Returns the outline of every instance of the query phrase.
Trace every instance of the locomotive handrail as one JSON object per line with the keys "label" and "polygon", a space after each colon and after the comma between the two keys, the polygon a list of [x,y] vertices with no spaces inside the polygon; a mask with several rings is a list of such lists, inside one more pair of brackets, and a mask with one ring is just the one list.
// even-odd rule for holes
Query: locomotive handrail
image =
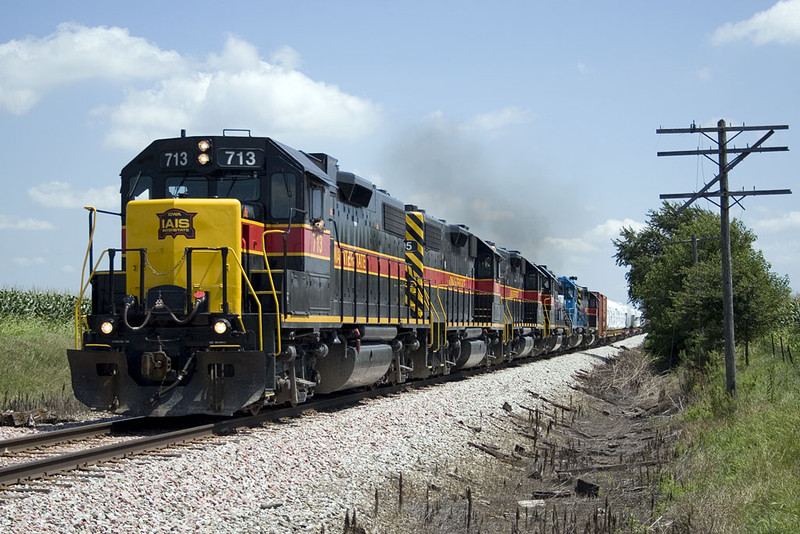
{"label": "locomotive handrail", "polygon": [[[463,316],[464,307],[462,301],[464,300],[463,296],[469,294],[475,294],[475,289],[449,284],[440,287],[444,288],[449,292],[446,296],[446,300],[448,304],[445,308],[450,308],[450,318],[454,316],[458,319],[453,320],[451,324],[457,326],[461,323],[462,325],[466,323],[475,323],[474,319],[467,322]],[[457,295],[452,299],[451,294]]]}
{"label": "locomotive handrail", "polygon": [[[281,334],[281,310],[279,300],[278,300],[273,277],[267,254],[266,241],[266,235],[270,233],[285,233],[281,230],[265,230],[261,237],[262,251],[273,297],[276,306],[277,332],[277,351],[276,355],[281,353],[282,349]],[[285,256],[284,259],[284,278],[285,280],[286,267]],[[260,308],[260,302],[256,295],[256,301],[259,302],[259,310]],[[284,245],[285,243],[285,235],[284,237]]]}
{"label": "locomotive handrail", "polygon": [[547,305],[542,301],[542,308],[544,320],[544,336],[550,336],[550,330],[551,322],[549,314],[549,309]]}
{"label": "locomotive handrail", "polygon": [[80,328],[81,306],[81,302],[84,294],[96,272],[99,265],[107,251],[103,250],[94,267],[90,273],[88,280],[84,283],[84,279],[86,263],[85,263],[82,271],[81,284],[75,308],[75,348],[80,350]]}
{"label": "locomotive handrail", "polygon": [[97,209],[92,206],[86,206],[83,208],[89,211],[89,240],[83,263],[81,274],[81,288],[84,284],[84,278],[87,262],[91,265],[92,248],[93,244],[93,238],[96,225]]}
{"label": "locomotive handrail", "polygon": [[[432,303],[429,292],[425,291],[424,284],[422,286],[423,303],[429,309],[429,313],[431,336],[431,341],[428,345],[429,348],[433,348],[434,344],[434,314],[436,315],[436,323],[440,322],[438,313]],[[415,278],[414,280],[415,284],[420,285],[417,280],[421,280],[424,282],[428,282],[429,290],[432,285],[430,279],[420,278]],[[436,340],[437,345],[435,350],[439,350],[441,347],[440,339],[439,341],[438,336]]]}
{"label": "locomotive handrail", "polygon": [[[75,348],[80,349],[80,338],[79,334],[80,326],[80,311],[83,295],[88,284],[84,285],[84,278],[86,271],[87,262],[91,263],[89,259],[92,252],[93,239],[97,214],[97,209],[92,206],[87,206],[83,208],[89,211],[89,227],[90,233],[81,273],[80,289],[76,303],[75,310]],[[102,258],[102,254],[98,261],[98,265]],[[90,273],[89,282],[92,278]],[[97,265],[94,266],[96,271]]]}
{"label": "locomotive handrail", "polygon": [[[369,258],[376,259],[378,280],[377,287],[377,312],[376,317],[380,322],[381,316],[381,303],[382,291],[380,281],[382,275],[381,264],[382,260],[386,261],[390,267],[386,275],[389,282],[389,291],[391,291],[392,270],[391,265],[397,265],[398,301],[397,317],[401,319],[400,290],[400,279],[401,266],[405,265],[405,261],[398,260],[387,256],[364,250],[355,250],[353,246],[347,249],[353,256],[352,270],[353,274],[353,292],[352,301],[353,307],[352,314],[354,321],[357,321],[358,291],[357,277],[359,273],[370,277]],[[337,235],[336,240],[336,245],[339,249],[340,286],[342,291],[340,315],[342,320],[344,319],[344,273],[349,269],[344,260],[344,248],[338,238],[338,229],[334,223]],[[365,318],[369,319],[369,278],[367,278],[365,298],[364,303],[366,307]],[[363,269],[358,266],[358,257],[365,257],[365,263]],[[388,319],[391,319],[391,311],[392,305],[387,302],[389,313]]]}
{"label": "locomotive handrail", "polygon": [[[191,254],[194,252],[220,252],[222,259],[223,291],[223,312],[228,314],[227,289],[227,268],[226,257],[233,257],[235,260],[245,281],[255,300],[258,308],[258,342],[259,350],[263,352],[263,328],[261,308],[261,304],[237,254],[229,247],[186,247],[187,260],[187,286],[191,280],[190,267],[191,269]],[[246,332],[246,328],[240,313],[238,315],[243,331]]]}
{"label": "locomotive handrail", "polygon": [[[504,312],[504,328],[503,335],[504,339],[503,342],[506,343],[512,339],[513,335],[513,330],[514,320],[513,315],[508,305],[508,299],[503,299],[503,302],[508,313],[508,315]],[[506,316],[508,319],[508,324],[505,323]]]}
{"label": "locomotive handrail", "polygon": [[[259,330],[258,334],[259,344],[259,350],[263,352],[263,324],[261,303],[258,298],[258,296],[249,279],[238,255],[228,246],[227,250],[230,254],[229,255],[234,257],[242,275],[242,277],[246,283],[256,302],[258,310],[258,322]],[[245,330],[245,326],[240,314],[240,320],[242,323],[243,330]],[[279,350],[276,355],[280,353],[280,345]]]}
{"label": "locomotive handrail", "polygon": [[[109,268],[111,293],[112,297],[112,312],[114,312],[113,306],[114,280],[113,260],[114,256],[117,251],[124,253],[131,250],[139,251],[143,266],[146,250],[135,248],[127,249],[105,249],[102,251],[90,273],[88,279],[84,280],[86,263],[85,262],[82,271],[81,283],[75,309],[75,320],[76,330],[75,337],[76,349],[80,349],[79,329],[80,331],[80,305],[83,295],[94,277],[98,272],[98,268],[106,253],[108,252],[110,264]],[[144,271],[140,268],[140,301],[143,301],[144,295]],[[126,273],[126,270],[120,270],[119,273]],[[88,324],[85,325],[88,331]]]}
{"label": "locomotive handrail", "polygon": [[[440,292],[441,286],[436,286],[436,293],[439,304],[442,311],[442,316],[444,319],[444,335],[446,339],[448,325],[448,320],[446,311],[445,307],[442,302]],[[441,332],[437,332],[437,341],[441,344]],[[438,317],[438,311],[437,314]]]}

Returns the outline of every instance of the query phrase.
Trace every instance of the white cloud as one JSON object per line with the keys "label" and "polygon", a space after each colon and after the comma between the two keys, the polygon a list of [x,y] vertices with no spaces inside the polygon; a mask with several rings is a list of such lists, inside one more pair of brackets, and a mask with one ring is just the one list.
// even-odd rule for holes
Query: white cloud
{"label": "white cloud", "polygon": [[270,56],[270,61],[275,65],[280,66],[288,70],[296,70],[302,65],[300,54],[292,48],[286,45],[284,45]]}
{"label": "white cloud", "polygon": [[41,39],[30,37],[20,40],[12,40],[0,45],[0,72],[4,73],[0,79],[0,108],[17,115],[25,114],[49,91],[70,83],[89,80],[102,80],[123,81],[159,78],[185,68],[185,63],[176,52],[163,50],[141,38],[131,36],[127,29],[115,27],[96,27],[90,28],[74,23],[61,23],[55,32]]}
{"label": "white cloud", "polygon": [[226,127],[245,127],[287,140],[298,135],[360,138],[378,128],[382,113],[379,106],[365,99],[347,94],[335,86],[315,81],[291,67],[300,61],[287,46],[278,52],[280,64],[274,65],[261,60],[254,46],[231,36],[220,55],[211,56],[203,69],[163,79],[147,90],[129,90],[118,107],[99,111],[109,115],[112,127],[108,137],[109,144],[125,148],[139,148],[154,138],[174,134],[181,128],[196,132],[217,132]]}
{"label": "white cloud", "polygon": [[109,145],[130,149],[140,148],[156,137],[174,135],[182,128],[198,133],[218,133],[224,128],[243,127],[285,139],[314,136],[357,138],[367,135],[378,127],[382,114],[380,106],[366,99],[345,93],[336,86],[313,80],[296,69],[301,63],[299,53],[287,46],[280,47],[272,56],[271,63],[262,60],[255,45],[230,36],[220,54],[212,54],[202,63],[173,51],[165,51],[141,38],[131,36],[127,29],[115,27],[87,27],[73,23],[60,24],[54,33],[43,38],[29,37],[0,44],[0,110],[23,115],[49,92],[71,83],[101,80],[119,84],[122,96],[121,103],[94,108],[94,117],[109,119],[110,127],[106,140]]}
{"label": "white cloud", "polygon": [[72,184],[55,181],[28,188],[28,196],[35,203],[45,207],[56,208],[78,208],[89,206],[110,210],[119,208],[119,195],[118,186],[109,186],[102,188],[91,188],[85,191],[76,190]]}
{"label": "white cloud", "polygon": [[574,257],[573,261],[578,261],[581,257],[596,253],[607,247],[611,247],[611,240],[619,238],[622,228],[632,228],[638,231],[645,227],[645,224],[627,218],[624,220],[608,219],[585,232],[578,237],[566,238],[550,236],[543,237],[541,241],[544,246],[560,253],[567,253]]}
{"label": "white cloud", "polygon": [[609,240],[619,238],[622,228],[631,228],[636,231],[640,231],[647,226],[643,223],[627,218],[621,221],[614,219],[609,219],[599,224],[589,231],[586,235],[597,241],[603,239]]}
{"label": "white cloud", "polygon": [[526,109],[515,107],[507,107],[499,110],[478,115],[469,120],[464,126],[469,130],[477,129],[486,131],[492,134],[498,133],[506,127],[526,123],[530,121],[533,115],[531,111]]}
{"label": "white cloud", "polygon": [[46,264],[46,260],[42,257],[38,256],[36,257],[16,257],[12,258],[12,263],[18,266],[23,267],[29,267],[41,265]]}
{"label": "white cloud", "polygon": [[787,230],[800,230],[800,211],[791,211],[777,218],[765,219],[755,222],[753,227],[759,232],[779,232]]}
{"label": "white cloud", "polygon": [[597,251],[597,246],[590,240],[585,237],[569,238],[562,238],[547,236],[542,239],[542,243],[550,249],[564,253],[569,253],[573,255],[578,255],[589,254]]}
{"label": "white cloud", "polygon": [[31,218],[21,218],[10,216],[0,215],[0,230],[46,230],[44,231],[54,230],[55,228],[50,222]]}
{"label": "white cloud", "polygon": [[717,45],[740,40],[748,40],[758,45],[774,42],[782,44],[791,44],[800,43],[800,0],[782,0],[767,10],[759,12],[746,20],[734,23],[728,23],[716,30],[712,37],[712,42]]}

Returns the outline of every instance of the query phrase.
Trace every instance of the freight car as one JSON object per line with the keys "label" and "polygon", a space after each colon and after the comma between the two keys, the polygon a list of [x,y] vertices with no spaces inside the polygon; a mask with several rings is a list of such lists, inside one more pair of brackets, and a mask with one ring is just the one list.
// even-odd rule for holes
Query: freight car
{"label": "freight car", "polygon": [[[96,251],[91,237],[87,248],[81,294],[91,289],[91,314],[81,317],[76,307],[76,349],[67,351],[76,398],[90,407],[133,415],[168,416],[254,412],[267,405],[301,403],[314,395],[428,377],[596,343],[619,333],[614,306],[605,297],[526,259],[519,252],[502,248],[473,234],[466,225],[450,224],[393,197],[360,176],[339,170],[337,160],[326,154],[301,152],[270,138],[225,133],[221,136],[180,137],[154,141],[121,170],[121,247]],[[97,209],[90,210],[90,236],[97,226]]]}

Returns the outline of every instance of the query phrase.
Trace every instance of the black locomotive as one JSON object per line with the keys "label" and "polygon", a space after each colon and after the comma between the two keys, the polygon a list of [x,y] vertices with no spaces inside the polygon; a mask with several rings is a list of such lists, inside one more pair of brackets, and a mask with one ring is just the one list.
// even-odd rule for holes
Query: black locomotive
{"label": "black locomotive", "polygon": [[[598,342],[632,325],[608,325],[606,298],[527,260],[518,252],[501,248],[471,233],[465,225],[449,224],[395,198],[363,178],[338,169],[337,160],[325,154],[300,152],[270,138],[233,135],[190,137],[155,140],[121,171],[122,248],[102,250],[97,259],[91,238],[87,252],[89,270],[82,292],[91,285],[92,314],[77,318],[76,349],[67,351],[76,397],[90,407],[134,415],[173,416],[201,413],[227,415],[272,404],[300,403],[312,396],[359,387],[401,382]],[[92,209],[91,228],[96,226],[96,210]]]}

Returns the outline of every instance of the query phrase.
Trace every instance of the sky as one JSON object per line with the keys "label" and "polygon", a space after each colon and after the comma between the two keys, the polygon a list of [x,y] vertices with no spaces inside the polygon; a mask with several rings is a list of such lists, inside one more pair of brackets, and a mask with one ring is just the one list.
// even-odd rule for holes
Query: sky
{"label": "sky", "polygon": [[[641,228],[662,193],[691,193],[715,177],[718,165],[703,156],[657,157],[657,152],[714,147],[710,140],[698,134],[656,135],[656,129],[715,125],[720,118],[733,125],[789,125],[771,137],[765,146],[789,146],[789,152],[751,154],[729,174],[730,190],[794,189],[793,195],[747,197],[730,211],[758,236],[756,244],[777,274],[788,276],[794,292],[800,291],[800,171],[800,0],[751,0],[647,2],[636,0],[549,2],[535,0],[502,2],[407,0],[403,2],[242,0],[227,4],[205,1],[0,1],[0,185],[0,287],[78,292],[88,235],[88,205],[119,212],[119,171],[154,139],[180,135],[220,135],[225,128],[247,129],[255,136],[269,136],[302,151],[327,153],[339,159],[340,169],[361,175],[396,197],[450,223],[465,224],[483,239],[493,241],[619,302],[627,301],[625,270],[615,264],[613,243],[622,227]],[[119,219],[101,214],[95,239],[97,248],[119,247]],[[736,147],[755,143],[763,132],[739,135]],[[716,211],[717,206],[701,199],[697,205]]]}

